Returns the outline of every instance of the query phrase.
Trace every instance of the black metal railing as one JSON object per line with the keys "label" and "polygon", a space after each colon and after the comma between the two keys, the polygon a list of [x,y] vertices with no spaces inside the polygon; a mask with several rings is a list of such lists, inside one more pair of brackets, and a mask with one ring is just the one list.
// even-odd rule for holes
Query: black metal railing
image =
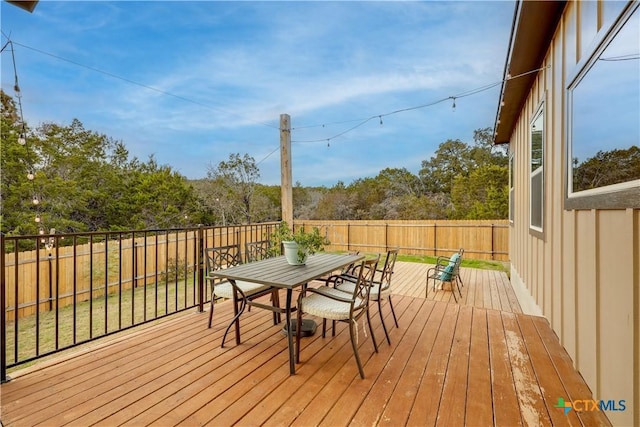
{"label": "black metal railing", "polygon": [[152,321],[190,309],[202,311],[209,298],[208,289],[204,279],[202,256],[204,248],[237,243],[243,248],[245,242],[265,239],[270,234],[275,223],[214,227],[198,227],[162,230],[145,230],[16,236],[0,236],[0,278],[1,282],[0,311],[0,380],[7,381],[7,369]]}
{"label": "black metal railing", "polygon": [[[190,309],[202,312],[210,297],[203,269],[204,248],[237,244],[243,249],[246,242],[259,241],[269,237],[277,222],[242,225],[154,230],[130,230],[124,231],[16,236],[0,236],[0,278],[1,282],[0,303],[0,381],[7,381],[7,369],[152,321]],[[434,256],[464,248],[465,252],[485,259],[507,259],[508,223],[479,222],[375,221],[309,221],[295,220],[294,227],[318,227],[331,243],[326,249],[332,251],[360,250],[366,252],[382,252],[391,247],[398,247],[402,253]]]}

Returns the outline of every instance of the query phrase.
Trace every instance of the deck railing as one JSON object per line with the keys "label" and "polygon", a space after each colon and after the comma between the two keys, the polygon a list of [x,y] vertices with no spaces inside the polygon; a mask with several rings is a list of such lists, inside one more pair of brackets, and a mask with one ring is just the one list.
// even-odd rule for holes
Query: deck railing
{"label": "deck railing", "polygon": [[[256,224],[159,230],[143,230],[0,237],[0,278],[1,282],[0,305],[0,380],[7,381],[7,369],[131,328],[189,309],[202,311],[210,296],[203,272],[202,252],[204,248],[238,243],[242,251],[246,242],[261,240],[269,236],[277,222]],[[505,256],[507,224],[503,223],[404,222],[356,221],[296,221],[294,227],[318,226],[331,243],[327,250],[359,250],[363,252],[381,252],[397,246],[403,254],[433,255],[444,254],[463,246],[469,258],[497,258]]]}

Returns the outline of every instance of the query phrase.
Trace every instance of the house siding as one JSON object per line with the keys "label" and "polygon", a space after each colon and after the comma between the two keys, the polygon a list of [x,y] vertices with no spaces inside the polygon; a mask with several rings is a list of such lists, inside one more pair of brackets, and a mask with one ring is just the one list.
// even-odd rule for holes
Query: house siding
{"label": "house siding", "polygon": [[[612,6],[601,2],[571,2],[567,4],[541,67],[550,66],[539,72],[521,111],[510,140],[510,148],[514,155],[514,220],[510,228],[510,254],[512,281],[524,311],[546,317],[592,390],[594,399],[626,401],[626,411],[610,411],[606,414],[615,425],[640,425],[640,244],[640,214],[637,208],[605,210],[594,209],[564,210],[564,199],[566,180],[566,142],[565,89],[585,59],[622,12],[620,4]],[[530,121],[542,102],[545,110],[544,180],[545,204],[542,236],[529,231],[529,131]]]}

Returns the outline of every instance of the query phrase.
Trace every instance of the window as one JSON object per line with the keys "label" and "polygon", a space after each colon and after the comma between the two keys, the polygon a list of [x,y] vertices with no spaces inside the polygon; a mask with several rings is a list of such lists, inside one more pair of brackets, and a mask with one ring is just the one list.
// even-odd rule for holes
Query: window
{"label": "window", "polygon": [[615,208],[636,207],[640,206],[640,119],[640,31],[640,13],[635,2],[612,27],[568,88],[568,159],[567,196],[564,204],[566,209],[597,208]]}
{"label": "window", "polygon": [[544,107],[543,103],[536,112],[530,126],[530,228],[536,231],[542,232],[543,226],[544,196]]}

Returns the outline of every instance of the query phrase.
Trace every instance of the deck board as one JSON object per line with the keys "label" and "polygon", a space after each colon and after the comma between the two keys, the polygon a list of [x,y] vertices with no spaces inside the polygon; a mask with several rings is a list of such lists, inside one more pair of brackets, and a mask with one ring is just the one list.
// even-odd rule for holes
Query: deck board
{"label": "deck board", "polygon": [[400,327],[396,328],[387,302],[381,308],[391,336],[391,346],[385,340],[377,305],[372,305],[372,320],[380,351],[375,354],[369,332],[360,321],[358,346],[367,378],[361,380],[352,352],[347,325],[339,324],[335,336],[321,337],[320,328],[314,336],[303,339],[296,376],[289,376],[287,343],[280,326],[273,326],[271,312],[255,309],[242,315],[242,343],[237,346],[232,338],[220,349],[221,336],[233,313],[229,302],[217,305],[212,329],[207,328],[208,313],[186,312],[84,349],[11,373],[13,380],[0,386],[3,426],[106,426],[237,425],[241,426],[322,425],[447,425],[610,425],[603,412],[564,413],[553,406],[559,397],[572,400],[593,398],[590,391],[545,319],[522,314],[504,273],[463,268],[463,298],[456,305],[450,291],[429,292],[425,299],[426,265],[398,262],[394,276],[393,301]]}

